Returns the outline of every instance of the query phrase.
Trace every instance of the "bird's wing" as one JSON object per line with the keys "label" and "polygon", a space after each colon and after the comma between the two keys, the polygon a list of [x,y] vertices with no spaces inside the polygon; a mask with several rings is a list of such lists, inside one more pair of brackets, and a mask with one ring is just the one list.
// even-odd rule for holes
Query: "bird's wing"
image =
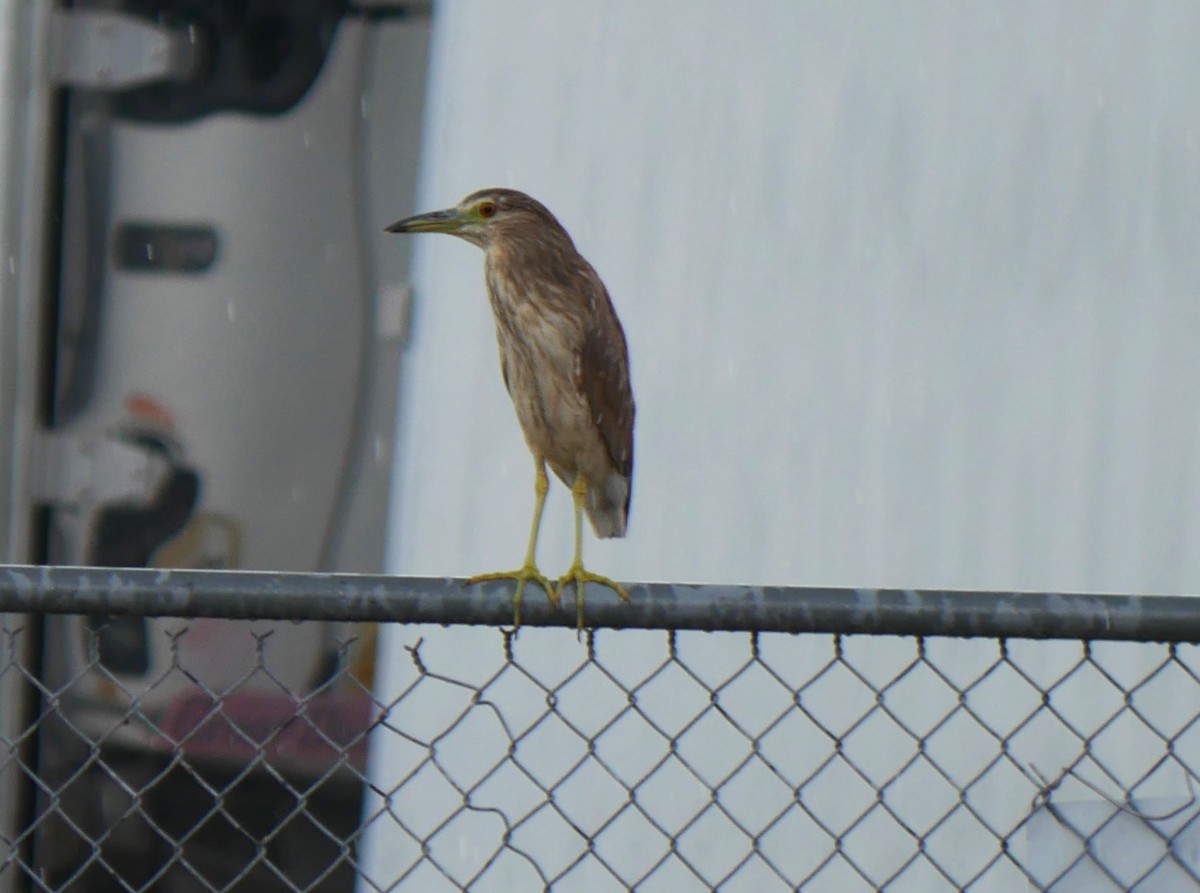
{"label": "bird's wing", "polygon": [[635,407],[630,382],[626,342],[623,330],[604,286],[596,276],[596,298],[584,330],[579,360],[577,385],[587,399],[592,418],[605,443],[616,470],[627,479],[631,477],[633,464],[633,431]]}
{"label": "bird's wing", "polygon": [[508,393],[512,396],[512,388],[510,382],[510,378],[507,357],[503,351],[501,351],[500,362],[503,382]]}

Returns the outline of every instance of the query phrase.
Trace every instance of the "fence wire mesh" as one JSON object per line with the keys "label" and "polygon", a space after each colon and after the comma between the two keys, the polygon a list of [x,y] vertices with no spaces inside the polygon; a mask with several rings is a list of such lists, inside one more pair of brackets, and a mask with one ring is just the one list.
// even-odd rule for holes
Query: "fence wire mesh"
{"label": "fence wire mesh", "polygon": [[1200,811],[1192,781],[1200,766],[1200,652],[1195,645],[1148,642],[598,629],[579,642],[569,630],[391,625],[384,629],[379,678],[371,678],[374,627],[337,625],[317,674],[298,673],[289,624],[122,616],[9,617],[3,629],[0,686],[5,724],[0,766],[3,863],[0,879],[11,890],[79,891],[692,890],[1191,890],[1200,885]]}

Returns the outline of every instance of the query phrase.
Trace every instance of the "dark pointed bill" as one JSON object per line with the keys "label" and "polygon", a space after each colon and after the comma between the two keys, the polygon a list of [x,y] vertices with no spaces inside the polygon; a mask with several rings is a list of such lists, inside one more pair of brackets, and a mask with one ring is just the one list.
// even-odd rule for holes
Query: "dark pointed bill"
{"label": "dark pointed bill", "polygon": [[455,232],[464,222],[457,208],[444,210],[415,215],[398,221],[386,227],[384,232],[393,233],[432,232]]}

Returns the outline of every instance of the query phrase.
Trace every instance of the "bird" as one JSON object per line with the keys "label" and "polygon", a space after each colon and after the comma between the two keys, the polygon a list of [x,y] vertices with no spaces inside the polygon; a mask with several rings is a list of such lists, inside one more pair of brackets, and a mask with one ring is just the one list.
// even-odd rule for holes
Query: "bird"
{"label": "bird", "polygon": [[[527,582],[540,585],[556,610],[567,585],[575,583],[576,627],[582,631],[584,588],[589,581],[609,588],[627,602],[630,596],[620,583],[585,569],[582,558],[582,515],[585,511],[598,538],[625,537],[632,492],[635,404],[632,392],[627,341],[607,290],[593,266],[578,252],[568,232],[544,205],[519,190],[489,187],[472,193],[451,208],[407,217],[385,228],[387,233],[447,233],[483,249],[485,284],[494,318],[503,380],[535,464],[534,511],[524,562],[517,570],[471,576],[467,584],[496,580],[515,580],[513,599],[514,629],[520,628],[522,598]],[[568,570],[553,583],[537,569],[536,548],[548,486],[547,465],[571,492],[574,511],[574,555]]]}

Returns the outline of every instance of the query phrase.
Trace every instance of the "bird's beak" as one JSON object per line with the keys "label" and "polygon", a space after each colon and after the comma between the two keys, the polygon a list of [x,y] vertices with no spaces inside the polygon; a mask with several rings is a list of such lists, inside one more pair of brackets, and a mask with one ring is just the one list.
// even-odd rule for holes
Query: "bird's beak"
{"label": "bird's beak", "polygon": [[394,233],[426,232],[455,233],[468,222],[457,208],[444,210],[415,215],[401,220],[386,227],[385,232]]}

